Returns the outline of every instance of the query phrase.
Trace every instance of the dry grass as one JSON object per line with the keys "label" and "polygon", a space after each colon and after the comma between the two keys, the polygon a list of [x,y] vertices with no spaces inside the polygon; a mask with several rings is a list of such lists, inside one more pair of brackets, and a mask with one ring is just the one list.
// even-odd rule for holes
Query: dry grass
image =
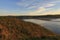
{"label": "dry grass", "polygon": [[0,33],[1,31],[0,36],[0,40],[26,40],[30,38],[30,39],[33,38],[38,38],[38,39],[42,37],[43,35],[44,37],[51,36],[55,36],[55,34],[49,30],[46,29],[41,26],[38,25],[33,23],[27,22],[24,21],[16,18],[4,17],[0,17]]}

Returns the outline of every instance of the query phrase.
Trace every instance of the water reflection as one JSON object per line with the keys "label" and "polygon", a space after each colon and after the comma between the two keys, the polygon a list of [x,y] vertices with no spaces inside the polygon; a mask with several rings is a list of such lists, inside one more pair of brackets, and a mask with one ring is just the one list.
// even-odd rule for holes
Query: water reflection
{"label": "water reflection", "polygon": [[[54,20],[57,21],[57,18],[56,20],[54,19],[50,21],[46,21],[35,19],[24,19],[24,21],[26,21],[36,23],[36,24],[41,25],[50,30],[56,33],[60,34],[60,22],[54,22]],[[59,21],[60,21],[60,20],[59,19]]]}
{"label": "water reflection", "polygon": [[60,19],[53,19],[50,21],[60,22]]}

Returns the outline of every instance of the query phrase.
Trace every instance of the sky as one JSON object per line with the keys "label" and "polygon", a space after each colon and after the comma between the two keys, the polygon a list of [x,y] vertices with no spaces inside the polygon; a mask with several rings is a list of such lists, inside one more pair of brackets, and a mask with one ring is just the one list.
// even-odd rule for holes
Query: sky
{"label": "sky", "polygon": [[0,0],[0,16],[9,15],[55,15],[60,14],[60,0]]}

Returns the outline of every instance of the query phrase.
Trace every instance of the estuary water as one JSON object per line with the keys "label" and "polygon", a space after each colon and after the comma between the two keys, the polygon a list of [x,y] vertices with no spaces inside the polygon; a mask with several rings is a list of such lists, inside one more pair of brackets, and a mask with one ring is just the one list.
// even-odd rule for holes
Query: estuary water
{"label": "estuary water", "polygon": [[45,27],[45,28],[50,30],[58,34],[60,34],[60,19],[51,19],[51,21],[42,20],[36,19],[24,19],[24,21],[31,22],[42,26]]}

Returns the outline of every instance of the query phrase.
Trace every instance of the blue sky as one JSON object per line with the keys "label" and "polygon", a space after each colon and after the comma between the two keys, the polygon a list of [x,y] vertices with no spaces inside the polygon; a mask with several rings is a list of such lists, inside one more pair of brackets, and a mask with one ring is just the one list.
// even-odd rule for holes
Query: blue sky
{"label": "blue sky", "polygon": [[56,14],[60,14],[60,0],[0,0],[0,15],[50,15],[48,14],[52,15]]}

